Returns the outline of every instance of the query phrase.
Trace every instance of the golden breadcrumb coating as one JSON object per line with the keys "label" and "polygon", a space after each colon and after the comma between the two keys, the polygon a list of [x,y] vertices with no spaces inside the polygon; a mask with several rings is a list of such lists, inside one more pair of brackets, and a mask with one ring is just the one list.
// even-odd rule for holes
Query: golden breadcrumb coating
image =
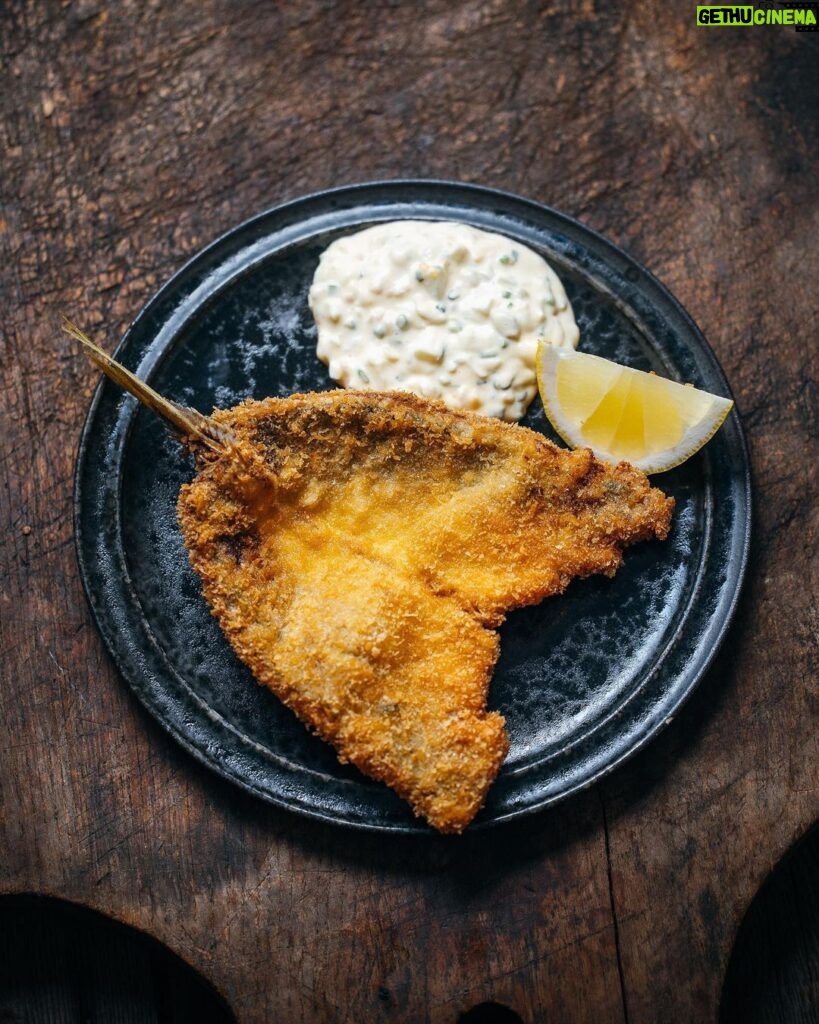
{"label": "golden breadcrumb coating", "polygon": [[497,630],[507,611],[561,592],[573,577],[616,573],[626,544],[668,534],[673,503],[628,464],[610,466],[597,461],[588,450],[565,451],[530,430],[407,395],[342,390],[247,402],[212,417],[238,438],[233,455],[198,452],[199,474],[181,492],[177,510],[192,564],[202,579],[205,596],[238,657],[313,730],[335,747],[339,757],[395,789],[415,811],[441,832],[461,832],[478,811],[509,747],[501,714],[486,711],[487,689],[500,650]]}

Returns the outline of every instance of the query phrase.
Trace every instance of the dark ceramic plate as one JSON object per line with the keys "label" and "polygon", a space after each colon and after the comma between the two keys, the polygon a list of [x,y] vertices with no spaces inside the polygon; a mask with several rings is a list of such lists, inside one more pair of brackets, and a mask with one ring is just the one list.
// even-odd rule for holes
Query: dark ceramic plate
{"label": "dark ceramic plate", "polygon": [[[515,238],[546,256],[562,278],[576,314],[583,349],[725,395],[729,389],[714,355],[692,321],[668,292],[626,254],[584,226],[539,204],[484,188],[435,182],[390,182],[342,188],[285,204],[240,225],[198,255],[161,289],[128,330],[116,355],[167,397],[205,411],[245,399],[332,388],[332,382],[314,354],[315,330],[305,297],[320,254],[334,238],[378,221],[406,218],[459,220]],[[677,501],[673,532],[666,542],[637,545],[615,578],[574,581],[565,595],[510,615],[502,631],[501,654],[488,699],[507,719],[512,749],[473,828],[506,820],[548,806],[612,770],[668,722],[703,675],[728,625],[743,577],[749,541],[750,489],[747,456],[738,416],[734,412],[704,452],[656,481]],[[192,462],[160,421],[107,381],[97,391],[81,441],[76,479],[76,536],[81,574],[97,623],[116,663],[137,696],[170,733],[197,758],[244,788],[276,804],[326,821],[406,833],[426,830],[392,791],[339,764],[330,748],[313,737],[237,660],[209,612],[187,559],[174,514],[179,485],[192,476]],[[539,400],[534,401],[524,424],[549,435]]]}

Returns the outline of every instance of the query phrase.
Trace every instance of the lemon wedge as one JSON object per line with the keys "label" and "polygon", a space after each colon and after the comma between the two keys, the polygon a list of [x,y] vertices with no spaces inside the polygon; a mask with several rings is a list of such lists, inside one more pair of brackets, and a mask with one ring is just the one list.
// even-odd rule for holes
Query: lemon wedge
{"label": "lemon wedge", "polygon": [[700,449],[719,429],[733,406],[730,400],[589,354],[540,342],[536,360],[538,384],[546,414],[555,430],[571,447],[590,447],[597,457],[610,462],[628,461],[646,473],[659,473],[679,465]]}

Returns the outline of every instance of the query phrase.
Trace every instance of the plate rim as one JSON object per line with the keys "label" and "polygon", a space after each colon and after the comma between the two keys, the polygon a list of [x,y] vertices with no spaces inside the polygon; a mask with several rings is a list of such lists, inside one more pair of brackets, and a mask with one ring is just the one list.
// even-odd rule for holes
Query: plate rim
{"label": "plate rim", "polygon": [[[268,207],[223,232],[191,256],[151,296],[131,322],[113,352],[118,356],[160,305],[193,273],[227,244],[244,237],[270,220],[318,203],[362,196],[362,207],[373,190],[399,193],[404,189],[452,192],[506,202],[531,210],[535,218],[545,216],[572,232],[595,243],[594,255],[614,253],[620,265],[637,273],[636,281],[647,282],[670,307],[697,342],[701,352],[691,351],[692,358],[702,355],[730,398],[734,396],[717,356],[689,313],[659,279],[610,239],[571,216],[538,201],[496,188],[440,179],[398,178],[359,182],[311,192]],[[663,692],[676,698],[664,704],[664,712],[601,764],[555,793],[471,823],[469,832],[488,829],[539,812],[597,783],[646,746],[678,713],[710,668],[734,619],[747,574],[752,532],[753,502],[750,460],[746,438],[736,404],[729,417],[733,422],[738,460],[742,470],[737,490],[744,507],[732,531],[740,537],[731,541],[728,576],[735,581],[719,615],[710,616],[684,672],[675,674],[677,681],[688,679],[685,686],[668,685]],[[75,460],[73,513],[75,550],[82,583],[99,634],[120,675],[154,721],[200,763],[269,803],[315,820],[353,829],[405,835],[434,834],[431,828],[416,818],[399,821],[359,820],[295,802],[269,790],[210,755],[167,719],[123,668],[123,658],[99,608],[84,547],[83,524],[83,472],[90,456],[92,434],[103,397],[112,386],[102,379],[94,391],[80,436]],[[208,721],[221,730],[235,735],[217,713],[200,700]],[[396,196],[382,205],[424,201]],[[617,718],[630,699],[607,715],[606,720]],[[119,459],[116,491],[121,496],[122,463]],[[148,627],[138,598],[133,594],[139,617]],[[150,357],[151,343],[139,357],[139,363]],[[123,446],[135,419],[131,412]],[[445,205],[432,195],[427,201],[432,205]],[[235,253],[241,253],[248,245],[240,242]],[[629,308],[621,295],[611,297]],[[452,205],[470,205],[456,198]],[[156,363],[165,354],[156,352]],[[515,774],[526,774],[525,765]],[[663,651],[674,645],[671,639]],[[271,234],[283,229],[273,227]]]}

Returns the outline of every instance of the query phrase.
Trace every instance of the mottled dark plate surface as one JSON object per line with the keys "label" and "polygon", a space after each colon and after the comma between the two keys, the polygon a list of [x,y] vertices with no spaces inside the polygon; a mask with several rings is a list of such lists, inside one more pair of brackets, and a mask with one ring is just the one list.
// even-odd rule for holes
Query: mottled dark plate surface
{"label": "mottled dark plate surface", "polygon": [[[157,294],[127,332],[116,355],[167,397],[205,411],[242,400],[334,387],[314,353],[315,333],[306,295],[321,251],[336,237],[379,221],[409,218],[459,220],[512,237],[543,254],[562,277],[580,328],[582,349],[727,395],[728,386],[713,354],[689,317],[663,287],[622,251],[578,223],[539,204],[478,187],[434,182],[391,182],[350,187],[305,198],[271,210],[236,228],[198,255]],[[736,411],[705,450],[681,467],[654,480],[678,501],[670,539],[629,550],[625,565],[615,578],[574,581],[565,595],[510,615],[502,630],[502,650],[488,702],[506,716],[512,749],[473,828],[540,809],[590,783],[644,744],[671,717],[702,676],[729,622],[744,573],[750,531],[750,483],[746,450]],[[179,485],[192,477],[192,463],[162,423],[106,381],[95,396],[82,439],[76,477],[76,538],[81,572],[93,613],[112,656],[139,699],[185,748],[220,773],[272,802],[324,820],[392,831],[426,831],[392,791],[337,763],[333,750],[313,737],[236,659],[201,596],[199,582],[189,565],[174,514]],[[550,435],[540,403],[536,398],[524,424]]]}

